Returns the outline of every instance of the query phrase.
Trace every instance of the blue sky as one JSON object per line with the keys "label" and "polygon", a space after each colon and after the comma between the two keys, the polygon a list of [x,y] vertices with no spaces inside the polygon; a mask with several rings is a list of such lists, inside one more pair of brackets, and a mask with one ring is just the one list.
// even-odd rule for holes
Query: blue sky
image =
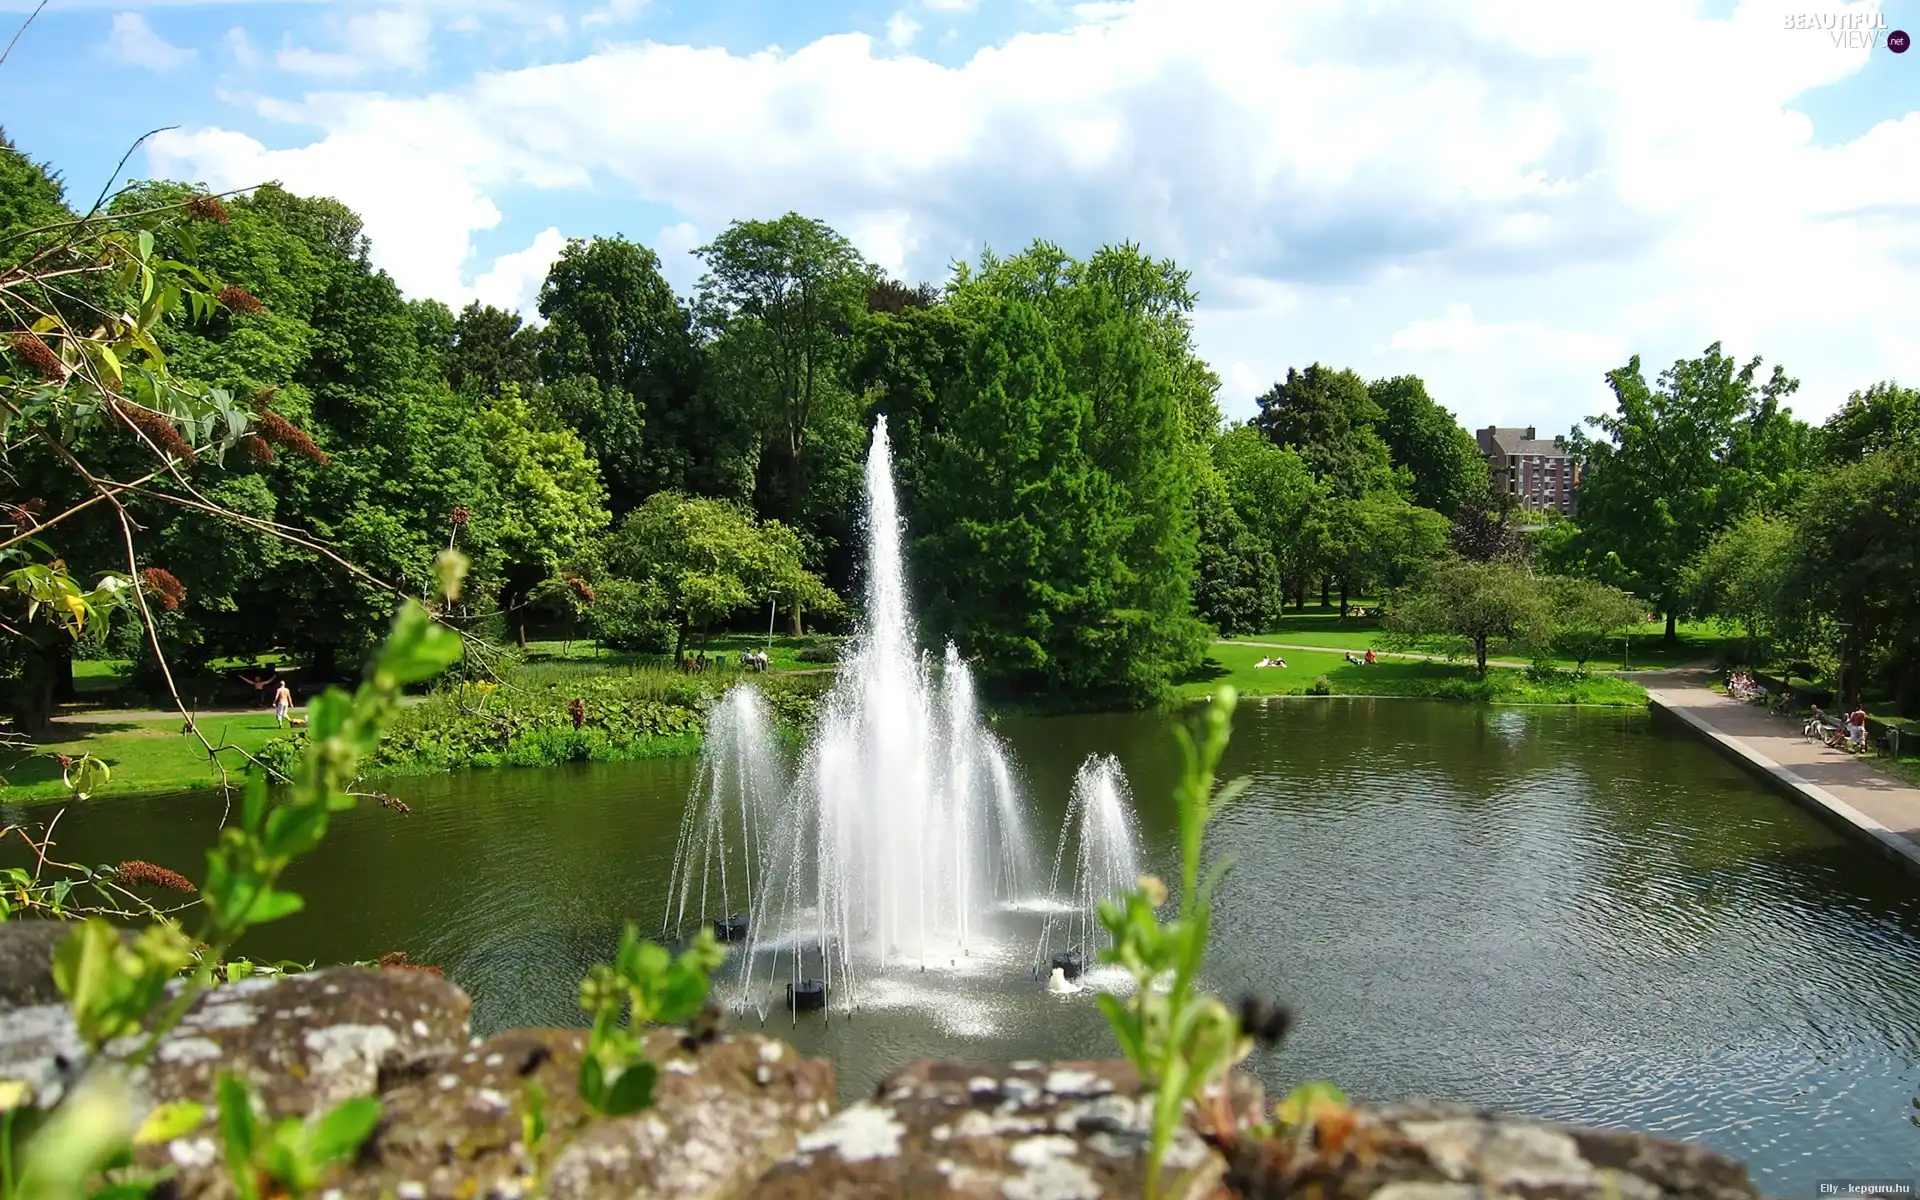
{"label": "blue sky", "polygon": [[[130,171],[236,187],[276,178],[298,191],[337,195],[363,214],[376,258],[411,294],[525,307],[564,238],[619,232],[655,247],[683,291],[698,275],[688,252],[733,219],[797,210],[828,220],[898,276],[938,281],[953,259],[1046,236],[1079,253],[1126,238],[1190,267],[1201,295],[1196,340],[1223,380],[1222,406],[1238,417],[1286,367],[1321,360],[1376,375],[1418,372],[1466,424],[1532,424],[1557,432],[1608,404],[1603,373],[1638,352],[1650,373],[1717,340],[1735,355],[1781,361],[1804,384],[1794,406],[1816,419],[1874,380],[1920,374],[1920,58],[1886,49],[1885,31],[1920,27],[1920,0],[1609,0],[1132,0],[1078,5],[1037,0],[872,0],[808,4],[720,0],[52,0],[0,70],[0,113],[15,144],[61,171],[75,197],[91,198],[134,138],[169,125],[130,161]],[[17,24],[34,0],[0,0],[0,19]]]}

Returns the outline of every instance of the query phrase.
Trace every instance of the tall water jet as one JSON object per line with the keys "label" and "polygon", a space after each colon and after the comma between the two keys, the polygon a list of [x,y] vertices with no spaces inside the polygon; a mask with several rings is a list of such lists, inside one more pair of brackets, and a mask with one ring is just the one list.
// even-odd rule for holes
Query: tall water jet
{"label": "tall water jet", "polygon": [[1075,850],[1069,907],[1047,918],[1036,954],[1036,968],[1062,967],[1070,979],[1092,963],[1098,950],[1111,944],[1111,936],[1098,919],[1098,904],[1132,890],[1141,873],[1138,854],[1138,836],[1132,813],[1130,788],[1119,761],[1111,755],[1090,755],[1076,773],[1056,850],[1048,894],[1057,896],[1070,844]]}
{"label": "tall water jet", "polygon": [[836,998],[856,1004],[858,975],[867,969],[951,967],[976,948],[997,895],[1025,880],[1029,842],[1005,753],[982,722],[967,665],[950,645],[937,669],[916,647],[907,589],[902,530],[884,416],[876,423],[866,465],[864,617],[825,704],[818,733],[804,757],[754,910],[740,1003],[761,1007],[785,983],[817,972]]}
{"label": "tall water jet", "polygon": [[743,683],[730,688],[712,710],[693,792],[683,814],[668,895],[663,934],[683,931],[690,917],[702,925],[719,922],[729,940],[744,931],[728,924],[752,911],[766,856],[766,844],[787,786],[770,717],[758,689]]}

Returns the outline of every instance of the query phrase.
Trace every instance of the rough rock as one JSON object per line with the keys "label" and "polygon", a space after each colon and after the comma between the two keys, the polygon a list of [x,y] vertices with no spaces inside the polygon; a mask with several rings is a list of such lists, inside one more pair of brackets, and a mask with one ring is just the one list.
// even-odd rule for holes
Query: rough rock
{"label": "rough rock", "polygon": [[1229,1180],[1251,1198],[1316,1196],[1323,1200],[1475,1200],[1501,1198],[1576,1200],[1757,1200],[1758,1195],[1741,1164],[1697,1146],[1628,1133],[1580,1129],[1508,1117],[1457,1106],[1414,1104],[1354,1109],[1351,1123],[1336,1129],[1324,1124],[1308,1142],[1247,1143],[1235,1149]]}
{"label": "rough rock", "polygon": [[[757,1200],[915,1196],[1004,1197],[1008,1200],[1081,1200],[1142,1194],[1151,1116],[1135,1070],[1125,1062],[979,1064],[919,1061],[881,1082],[873,1100],[851,1107],[800,1140],[796,1151],[768,1172],[751,1195]],[[1186,1177],[1189,1197],[1213,1194],[1227,1164],[1192,1128],[1182,1127],[1162,1168],[1167,1184]],[[1229,1102],[1237,1122],[1257,1118],[1262,1104],[1258,1081],[1236,1075]]]}
{"label": "rough rock", "polygon": [[[311,1114],[376,1089],[381,1071],[452,1053],[465,1044],[469,999],[440,977],[420,972],[339,968],[307,974],[253,979],[206,990],[160,1042],[150,1064],[129,1079],[141,1097],[153,1103],[184,1099],[211,1101],[219,1072],[233,1070],[253,1083],[271,1115]],[[0,1009],[0,1079],[28,1082],[42,1106],[56,1101],[65,1089],[72,1066],[85,1052],[64,1002]],[[109,1058],[123,1058],[144,1044],[143,1036],[120,1039],[106,1048]]]}
{"label": "rough rock", "polygon": [[53,982],[51,968],[54,954],[59,944],[72,929],[70,924],[60,921],[28,919],[6,922],[0,941],[0,1010],[29,1006],[62,1003],[64,998]]}
{"label": "rough rock", "polygon": [[[801,1057],[783,1043],[756,1036],[727,1037],[690,1048],[674,1030],[654,1030],[647,1037],[648,1056],[662,1066],[652,1108],[631,1116],[595,1119],[582,1108],[574,1085],[586,1032],[578,1030],[517,1030],[495,1036],[388,1089],[383,1099],[389,1113],[406,1114],[371,1141],[356,1170],[335,1184],[347,1196],[453,1197],[516,1196],[531,1190],[536,1169],[544,1167],[544,1195],[555,1199],[617,1196],[730,1197],[740,1194],[832,1111],[835,1087],[831,1064]],[[530,1080],[537,1080],[545,1096],[549,1131],[537,1154],[525,1147],[520,1116]]]}

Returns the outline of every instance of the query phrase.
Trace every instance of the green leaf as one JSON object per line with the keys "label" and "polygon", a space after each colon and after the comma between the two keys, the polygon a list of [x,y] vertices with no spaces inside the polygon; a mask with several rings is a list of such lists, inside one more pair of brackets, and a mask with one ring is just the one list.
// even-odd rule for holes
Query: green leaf
{"label": "green leaf", "polygon": [[153,253],[155,244],[154,234],[150,231],[142,229],[138,235],[138,249],[140,259],[145,260],[150,259]]}
{"label": "green leaf", "polygon": [[1145,1059],[1137,1015],[1126,1008],[1118,998],[1109,993],[1101,992],[1096,995],[1096,1003],[1106,1017],[1124,1056],[1145,1074]]}
{"label": "green leaf", "polygon": [[651,1104],[658,1070],[653,1063],[641,1059],[629,1065],[615,1080],[601,1110],[605,1116],[620,1116],[640,1111]]}
{"label": "green leaf", "polygon": [[372,1134],[381,1119],[381,1105],[378,1097],[368,1096],[348,1100],[337,1106],[321,1120],[314,1130],[308,1156],[313,1165],[324,1167],[355,1154]]}
{"label": "green leaf", "polygon": [[391,631],[376,660],[374,679],[387,681],[387,686],[399,686],[435,678],[462,656],[461,638],[451,630],[434,622],[428,613],[416,602],[409,600],[401,605]]}
{"label": "green leaf", "polygon": [[605,1088],[603,1067],[598,1058],[590,1052],[582,1057],[579,1070],[579,1089],[582,1099],[588,1106],[596,1111],[600,1110]]}
{"label": "green leaf", "polygon": [[254,1200],[257,1194],[252,1166],[257,1126],[247,1085],[238,1077],[230,1073],[222,1073],[217,1086],[218,1119],[228,1171],[237,1191],[248,1200]]}
{"label": "green leaf", "polygon": [[207,1110],[203,1105],[190,1101],[178,1101],[159,1105],[149,1114],[134,1137],[135,1145],[147,1145],[167,1142],[191,1132],[207,1119]]}
{"label": "green leaf", "polygon": [[293,804],[280,807],[268,816],[262,838],[263,849],[270,857],[289,858],[305,853],[318,844],[326,832],[329,816],[327,806],[307,804]]}
{"label": "green leaf", "polygon": [[256,831],[260,829],[268,808],[267,786],[263,777],[255,775],[249,780],[244,794],[241,827],[250,831]]}
{"label": "green leaf", "polygon": [[245,919],[246,923],[252,925],[268,923],[301,911],[304,907],[304,899],[296,893],[267,888],[262,890],[248,909]]}

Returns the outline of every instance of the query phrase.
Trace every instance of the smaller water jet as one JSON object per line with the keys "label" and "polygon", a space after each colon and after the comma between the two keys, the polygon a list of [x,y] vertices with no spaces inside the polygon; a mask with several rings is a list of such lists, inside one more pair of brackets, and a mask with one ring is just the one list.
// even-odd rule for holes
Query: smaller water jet
{"label": "smaller water jet", "polygon": [[1130,788],[1119,761],[1111,755],[1093,755],[1082,764],[1072,786],[1057,848],[1048,894],[1059,895],[1062,871],[1070,843],[1075,851],[1070,899],[1064,912],[1051,913],[1044,925],[1035,959],[1036,971],[1044,964],[1070,982],[1084,973],[1087,959],[1111,943],[1111,936],[1099,922],[1098,905],[1132,890],[1140,874],[1138,836],[1132,812]]}
{"label": "smaller water jet", "polygon": [[695,785],[682,819],[663,923],[663,935],[678,935],[690,917],[700,926],[710,926],[721,942],[743,941],[764,867],[767,843],[787,786],[770,715],[757,688],[743,682],[729,690],[714,707]]}

